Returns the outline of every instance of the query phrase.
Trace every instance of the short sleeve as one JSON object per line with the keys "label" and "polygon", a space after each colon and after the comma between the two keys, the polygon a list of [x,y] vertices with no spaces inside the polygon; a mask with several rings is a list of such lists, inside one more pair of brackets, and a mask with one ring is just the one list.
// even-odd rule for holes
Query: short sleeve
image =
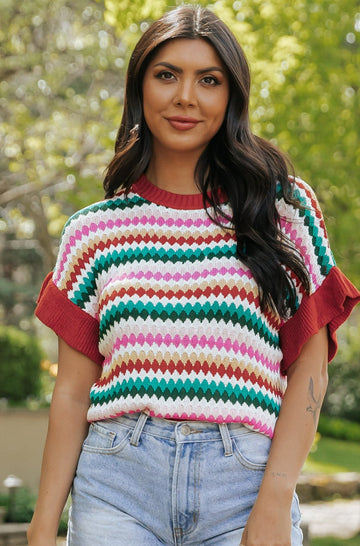
{"label": "short sleeve", "polygon": [[282,230],[292,244],[302,256],[310,277],[310,293],[306,294],[302,285],[293,273],[289,271],[296,289],[297,303],[297,309],[284,323],[280,330],[280,339],[283,356],[282,368],[283,372],[294,362],[299,355],[303,346],[310,337],[319,331],[322,327],[327,326],[329,334],[329,346],[328,361],[332,360],[336,354],[337,346],[336,330],[349,316],[353,308],[360,300],[360,293],[336,265],[335,261],[330,248],[328,236],[320,206],[312,189],[302,180],[296,179],[294,192],[303,207],[295,209],[290,205],[286,204],[280,192],[278,206]]}
{"label": "short sleeve", "polygon": [[82,213],[78,213],[66,223],[62,236],[56,264],[53,272],[49,273],[44,281],[39,295],[35,314],[39,319],[72,347],[99,364],[103,363],[103,357],[99,351],[99,330],[96,264],[93,238],[91,234],[91,230],[82,223]]}

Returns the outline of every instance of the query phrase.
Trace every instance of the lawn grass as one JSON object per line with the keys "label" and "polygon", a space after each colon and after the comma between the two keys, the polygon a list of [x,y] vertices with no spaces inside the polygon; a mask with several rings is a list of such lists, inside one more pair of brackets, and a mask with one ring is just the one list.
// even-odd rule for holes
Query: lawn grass
{"label": "lawn grass", "polygon": [[327,537],[315,538],[311,539],[311,546],[360,546],[360,534],[350,539],[343,539],[332,537]]}
{"label": "lawn grass", "polygon": [[[358,443],[334,439],[333,438],[321,437],[317,443],[314,451],[310,453],[303,470],[307,473],[326,473],[349,472],[360,472],[360,444]],[[359,538],[357,544],[360,546],[360,540]]]}

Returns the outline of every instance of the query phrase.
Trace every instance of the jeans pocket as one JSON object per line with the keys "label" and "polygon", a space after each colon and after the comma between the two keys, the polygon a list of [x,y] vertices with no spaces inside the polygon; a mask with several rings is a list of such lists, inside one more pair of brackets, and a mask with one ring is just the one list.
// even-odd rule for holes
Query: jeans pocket
{"label": "jeans pocket", "polygon": [[234,450],[234,454],[240,463],[247,468],[257,470],[264,470],[266,466],[271,445],[271,439],[263,434],[253,431],[249,430],[242,434],[232,438]]}
{"label": "jeans pocket", "polygon": [[128,444],[131,433],[131,429],[121,426],[116,427],[116,429],[105,421],[100,423],[96,422],[91,423],[89,429],[88,434],[83,444],[82,450],[85,452],[107,454],[112,454],[117,453],[123,449]]}

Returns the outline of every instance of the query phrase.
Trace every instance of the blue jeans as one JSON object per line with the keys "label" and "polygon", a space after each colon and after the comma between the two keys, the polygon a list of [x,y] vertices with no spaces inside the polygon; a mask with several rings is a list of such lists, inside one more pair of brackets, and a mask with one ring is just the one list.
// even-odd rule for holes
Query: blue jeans
{"label": "blue jeans", "polygon": [[[154,418],[143,413],[128,415],[91,424],[88,435],[83,445],[73,486],[68,535],[68,546],[147,546],[174,545],[239,546],[244,528],[260,487],[271,443],[270,439],[239,424],[219,424],[202,422],[180,422]],[[295,494],[292,506],[292,546],[301,546],[302,534],[299,526],[300,514],[298,501]]]}

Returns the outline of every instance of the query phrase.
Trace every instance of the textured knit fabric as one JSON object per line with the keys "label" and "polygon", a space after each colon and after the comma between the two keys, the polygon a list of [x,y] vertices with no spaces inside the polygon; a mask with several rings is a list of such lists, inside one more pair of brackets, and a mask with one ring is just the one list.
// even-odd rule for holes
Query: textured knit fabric
{"label": "textured knit fabric", "polygon": [[210,220],[203,207],[201,195],[176,195],[155,187],[143,176],[133,187],[128,196],[122,194],[85,208],[70,218],[64,229],[56,267],[43,283],[36,314],[70,345],[102,365],[102,376],[91,388],[88,420],[93,421],[145,410],[154,417],[222,422],[240,422],[272,438],[286,386],[286,369],[298,356],[304,343],[324,325],[328,325],[330,335],[329,360],[334,356],[336,349],[335,330],[347,317],[360,295],[335,265],[321,212],[313,192],[303,181],[296,180],[296,194],[305,207],[297,210],[285,203],[279,186],[277,202],[282,229],[304,258],[311,279],[311,294],[306,296],[296,277],[297,310],[287,321],[281,321],[274,314],[261,312],[257,285],[250,271],[236,256],[236,242],[232,232],[223,229]]}

